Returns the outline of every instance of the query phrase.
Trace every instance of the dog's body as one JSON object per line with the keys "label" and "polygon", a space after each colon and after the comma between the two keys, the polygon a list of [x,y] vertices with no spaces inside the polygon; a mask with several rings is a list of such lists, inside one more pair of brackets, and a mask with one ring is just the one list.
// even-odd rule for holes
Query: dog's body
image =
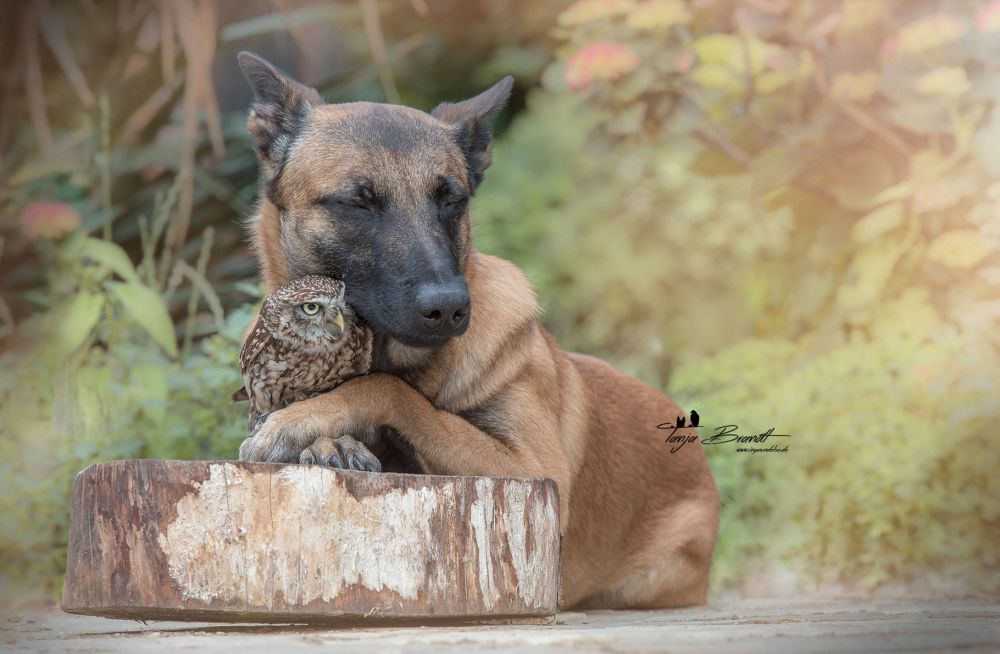
{"label": "dog's body", "polygon": [[[466,203],[489,163],[489,122],[510,92],[507,80],[467,102],[439,107],[430,115],[409,108],[370,104],[322,105],[316,93],[289,80],[260,60],[243,54],[240,61],[258,96],[249,124],[261,159],[263,188],[261,205],[252,227],[255,247],[269,291],[301,274],[320,273],[346,278],[349,300],[378,333],[372,374],[351,380],[330,392],[272,413],[241,448],[241,459],[276,461],[322,460],[328,437],[349,434],[374,447],[379,432],[390,428],[408,443],[424,471],[433,474],[552,477],[558,484],[561,502],[563,604],[611,608],[680,606],[705,602],[718,520],[718,494],[699,443],[688,444],[673,454],[657,426],[682,414],[669,398],[591,357],[564,353],[538,322],[538,308],[529,282],[514,264],[472,251]],[[326,200],[361,177],[368,186],[359,202],[379,197],[362,211],[350,200]]]}

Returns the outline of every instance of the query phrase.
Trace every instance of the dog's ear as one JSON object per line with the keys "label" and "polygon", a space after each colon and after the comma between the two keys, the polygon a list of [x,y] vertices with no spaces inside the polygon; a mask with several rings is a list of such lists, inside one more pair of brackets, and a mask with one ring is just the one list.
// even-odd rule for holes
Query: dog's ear
{"label": "dog's ear", "polygon": [[477,187],[491,162],[492,126],[494,120],[509,98],[513,84],[513,77],[507,76],[486,91],[470,99],[456,103],[442,103],[431,112],[432,116],[455,126],[458,143],[466,157],[473,187]]}
{"label": "dog's ear", "polygon": [[262,168],[271,172],[280,167],[290,145],[312,108],[323,103],[316,90],[301,84],[284,75],[268,62],[254,54],[245,51],[238,54],[239,66],[254,92],[255,99],[251,106],[248,121],[248,130],[254,140]]}

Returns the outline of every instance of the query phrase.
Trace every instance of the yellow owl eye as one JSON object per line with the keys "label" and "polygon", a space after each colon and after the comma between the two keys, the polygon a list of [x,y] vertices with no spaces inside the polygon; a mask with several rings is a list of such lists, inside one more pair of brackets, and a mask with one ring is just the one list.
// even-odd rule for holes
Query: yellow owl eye
{"label": "yellow owl eye", "polygon": [[303,303],[302,308],[305,314],[310,315],[314,315],[318,313],[321,307],[316,303],[312,302],[308,302],[304,304]]}

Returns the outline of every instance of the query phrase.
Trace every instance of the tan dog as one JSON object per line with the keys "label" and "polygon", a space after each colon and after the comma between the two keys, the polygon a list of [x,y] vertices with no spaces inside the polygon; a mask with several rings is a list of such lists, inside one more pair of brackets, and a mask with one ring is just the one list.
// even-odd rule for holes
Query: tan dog
{"label": "tan dog", "polygon": [[467,205],[490,162],[491,122],[510,94],[510,77],[470,101],[441,105],[429,114],[411,108],[370,103],[324,104],[315,91],[297,84],[254,55],[242,53],[239,62],[256,94],[249,121],[261,166],[261,201],[252,223],[253,241],[268,291],[303,274],[324,274],[345,280],[348,301],[376,332],[374,373],[348,381],[330,392],[271,413],[240,448],[241,459],[265,461],[326,461],[332,437],[349,433],[368,447],[378,447],[378,434],[389,428],[406,440],[421,467],[430,474],[552,477],[558,484],[561,502],[563,605],[612,608],[681,606],[705,602],[718,521],[719,498],[701,446],[696,441],[673,453],[657,426],[683,414],[665,395],[590,357],[565,353],[538,321],[538,308],[530,283],[513,263],[473,251]]}

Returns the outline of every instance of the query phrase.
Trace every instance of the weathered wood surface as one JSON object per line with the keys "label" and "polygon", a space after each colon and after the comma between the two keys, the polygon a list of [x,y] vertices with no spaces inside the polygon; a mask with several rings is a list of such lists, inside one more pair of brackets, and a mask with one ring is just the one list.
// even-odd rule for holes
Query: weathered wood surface
{"label": "weathered wood surface", "polygon": [[123,618],[271,622],[312,622],[390,619],[486,619],[552,615],[558,608],[559,565],[558,496],[553,480],[382,474],[336,470],[315,466],[225,462],[136,460],[95,464],[78,474],[73,489],[68,557],[62,607],[67,612]]}

